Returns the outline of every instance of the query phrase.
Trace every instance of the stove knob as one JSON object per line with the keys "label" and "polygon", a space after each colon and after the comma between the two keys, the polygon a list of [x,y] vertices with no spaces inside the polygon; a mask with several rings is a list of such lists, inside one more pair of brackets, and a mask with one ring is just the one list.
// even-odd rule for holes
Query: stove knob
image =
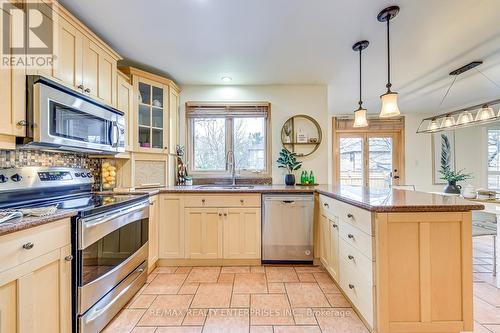
{"label": "stove knob", "polygon": [[13,182],[18,182],[22,180],[22,176],[18,174],[15,174],[11,176],[11,180],[15,181]]}
{"label": "stove knob", "polygon": [[90,178],[92,178],[92,173],[88,172],[90,173],[87,173],[87,177]]}
{"label": "stove knob", "polygon": [[0,183],[4,183],[8,181],[8,177],[4,176],[6,175],[0,174]]}
{"label": "stove knob", "polygon": [[87,176],[85,173],[81,173],[81,177],[84,178],[88,177]]}
{"label": "stove knob", "polygon": [[75,177],[80,177],[80,173],[75,173]]}

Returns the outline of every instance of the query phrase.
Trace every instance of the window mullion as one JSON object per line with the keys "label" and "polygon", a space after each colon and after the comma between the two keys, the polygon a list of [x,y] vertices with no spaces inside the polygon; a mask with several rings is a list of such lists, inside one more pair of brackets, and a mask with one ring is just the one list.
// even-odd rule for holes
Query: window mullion
{"label": "window mullion", "polygon": [[226,121],[226,145],[225,149],[226,163],[226,173],[229,173],[227,157],[228,151],[232,151],[234,157],[234,150],[233,133],[234,129],[233,128],[233,119],[227,116]]}

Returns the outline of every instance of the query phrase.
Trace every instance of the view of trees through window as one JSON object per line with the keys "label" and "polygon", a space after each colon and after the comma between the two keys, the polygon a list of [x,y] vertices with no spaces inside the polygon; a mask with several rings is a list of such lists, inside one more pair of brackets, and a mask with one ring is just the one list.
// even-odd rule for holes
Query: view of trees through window
{"label": "view of trees through window", "polygon": [[234,151],[236,170],[262,171],[266,169],[266,121],[265,117],[236,117],[232,118],[197,118],[193,119],[193,141],[194,171],[226,171],[226,155],[229,150]]}
{"label": "view of trees through window", "polygon": [[500,189],[500,129],[489,129],[488,132],[488,188],[494,190]]}

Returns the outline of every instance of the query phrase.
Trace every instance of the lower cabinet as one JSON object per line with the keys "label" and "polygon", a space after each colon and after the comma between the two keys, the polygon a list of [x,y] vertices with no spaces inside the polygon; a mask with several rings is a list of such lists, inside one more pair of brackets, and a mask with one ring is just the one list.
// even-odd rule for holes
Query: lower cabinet
{"label": "lower cabinet", "polygon": [[187,208],[185,211],[185,221],[187,228],[187,246],[188,253],[186,254],[188,258],[197,259],[216,259],[221,257],[222,249],[221,243],[222,239],[222,219],[223,215],[222,211],[216,208]]}
{"label": "lower cabinet", "polygon": [[320,233],[321,237],[320,258],[321,262],[330,274],[335,281],[339,281],[339,234],[337,218],[335,217],[330,217],[327,215],[322,213],[320,216]]}
{"label": "lower cabinet", "polygon": [[181,196],[165,194],[160,194],[159,199],[159,259],[180,259],[185,258],[185,237],[184,204],[184,198]]}
{"label": "lower cabinet", "polygon": [[156,263],[159,257],[159,234],[158,230],[159,208],[158,196],[154,196],[150,197],[149,225],[148,234],[148,240],[149,246],[148,253],[149,251],[148,260],[148,271],[149,271],[156,266]]}
{"label": "lower cabinet", "polygon": [[[71,329],[71,248],[69,242],[69,221],[65,221],[68,225],[67,243],[64,247],[53,246],[51,250],[0,272],[0,332],[53,332],[70,333]],[[13,238],[18,234],[24,233],[19,239],[23,238],[28,230],[18,232],[0,237],[0,242],[7,246],[5,254],[19,252],[16,258],[22,258],[25,254],[21,251],[35,251],[47,245],[32,241],[33,247],[23,247],[21,243],[18,249]]]}
{"label": "lower cabinet", "polygon": [[229,208],[224,211],[223,216],[223,259],[257,259],[261,257],[261,223],[260,208]]}

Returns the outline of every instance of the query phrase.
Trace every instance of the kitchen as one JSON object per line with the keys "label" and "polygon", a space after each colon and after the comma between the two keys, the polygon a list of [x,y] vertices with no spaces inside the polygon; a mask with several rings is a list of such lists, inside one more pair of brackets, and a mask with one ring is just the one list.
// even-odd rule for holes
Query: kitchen
{"label": "kitchen", "polygon": [[499,65],[496,16],[500,4],[493,0],[471,1],[329,1],[146,1],[3,0],[1,20],[0,113],[0,332],[19,332],[500,332],[500,280],[496,279],[499,202],[496,191],[500,188]]}

